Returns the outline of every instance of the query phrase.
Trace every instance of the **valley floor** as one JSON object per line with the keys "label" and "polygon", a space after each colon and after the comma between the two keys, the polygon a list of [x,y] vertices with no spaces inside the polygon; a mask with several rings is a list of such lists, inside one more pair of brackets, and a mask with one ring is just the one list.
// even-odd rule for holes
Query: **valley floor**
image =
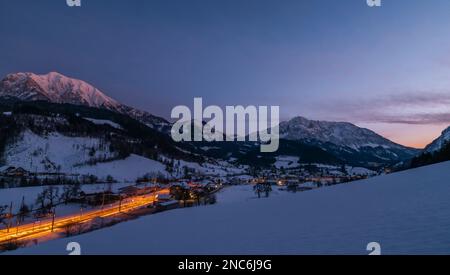
{"label": "valley floor", "polygon": [[218,196],[218,203],[212,206],[180,209],[144,217],[108,228],[69,238],[56,240],[36,246],[10,252],[14,254],[67,254],[66,245],[70,242],[79,242],[82,254],[228,254],[234,255],[251,254],[368,254],[366,247],[369,242],[379,242],[382,254],[450,254],[450,199],[450,162],[435,165],[370,179],[296,194],[280,191],[275,188],[270,197],[266,199],[257,199],[251,186],[240,186],[225,188]]}

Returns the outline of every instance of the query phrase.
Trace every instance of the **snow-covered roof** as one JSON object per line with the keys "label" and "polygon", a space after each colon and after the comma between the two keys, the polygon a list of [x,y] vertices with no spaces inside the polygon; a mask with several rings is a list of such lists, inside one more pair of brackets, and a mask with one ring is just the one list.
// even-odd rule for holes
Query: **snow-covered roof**
{"label": "snow-covered roof", "polygon": [[170,199],[171,197],[171,195],[169,194],[159,194],[155,197],[158,199],[164,199],[162,200]]}

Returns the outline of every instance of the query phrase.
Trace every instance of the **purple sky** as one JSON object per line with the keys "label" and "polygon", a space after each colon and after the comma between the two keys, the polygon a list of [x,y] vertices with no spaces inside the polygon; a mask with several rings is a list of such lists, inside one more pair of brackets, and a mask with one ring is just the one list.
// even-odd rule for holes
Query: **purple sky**
{"label": "purple sky", "polygon": [[82,8],[68,8],[63,0],[34,1],[30,0],[0,0],[0,75],[22,71],[41,73],[55,71],[87,81],[117,100],[168,118],[173,107],[180,104],[192,106],[194,96],[202,96],[207,105],[280,105],[283,120],[300,115],[313,119],[344,120],[369,128],[399,143],[421,148],[438,136],[450,123],[450,0],[384,0],[382,8],[369,8],[363,0],[163,0],[82,0]]}

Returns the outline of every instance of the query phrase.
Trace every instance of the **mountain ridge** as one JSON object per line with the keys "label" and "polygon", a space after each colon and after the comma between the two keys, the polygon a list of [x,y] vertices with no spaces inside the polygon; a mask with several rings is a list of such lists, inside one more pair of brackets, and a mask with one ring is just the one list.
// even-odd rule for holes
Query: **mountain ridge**
{"label": "mountain ridge", "polygon": [[315,145],[325,149],[325,151],[332,152],[336,155],[345,156],[346,159],[353,159],[366,162],[372,162],[376,167],[386,162],[392,164],[412,158],[418,154],[420,150],[404,146],[393,142],[369,129],[359,127],[349,122],[332,122],[326,121],[310,120],[304,117],[296,117],[288,121],[280,122],[280,138],[295,141],[301,141],[307,144]]}
{"label": "mountain ridge", "polygon": [[362,147],[372,147],[381,146],[386,147],[390,146],[398,148],[409,148],[409,147],[398,144],[369,129],[360,127],[348,122],[338,122],[318,120],[311,120],[301,116],[298,116],[288,121],[280,122],[280,137],[291,140],[310,140],[314,139],[323,142],[329,142],[338,145],[350,147],[354,149],[358,149]]}
{"label": "mountain ridge", "polygon": [[138,120],[152,128],[163,131],[167,131],[169,122],[162,118],[153,115],[148,112],[137,109],[123,104],[108,96],[101,91],[90,84],[84,81],[69,77],[57,72],[51,72],[47,74],[41,75],[28,72],[24,73],[20,72],[18,73],[8,74],[4,79],[0,81],[0,96],[11,96],[26,101],[46,101],[54,103],[64,103],[105,109],[128,115]]}

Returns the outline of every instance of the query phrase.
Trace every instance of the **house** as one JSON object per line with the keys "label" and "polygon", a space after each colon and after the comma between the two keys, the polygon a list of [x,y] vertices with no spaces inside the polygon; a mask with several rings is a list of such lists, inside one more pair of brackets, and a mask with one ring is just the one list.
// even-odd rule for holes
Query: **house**
{"label": "house", "polygon": [[179,187],[183,189],[187,190],[191,189],[191,187],[188,183],[184,182],[174,182],[176,183],[172,183],[171,186],[172,187]]}
{"label": "house", "polygon": [[204,186],[203,190],[208,191],[206,192],[211,192],[218,191],[222,186],[221,184],[217,184],[217,183],[212,182]]}
{"label": "house", "polygon": [[127,187],[120,188],[119,191],[122,194],[128,197],[139,195],[139,193],[140,189],[138,187],[134,186],[125,186]]}
{"label": "house", "polygon": [[202,188],[202,187],[208,183],[204,182],[200,182],[196,183],[194,182],[190,182],[186,184],[188,185],[190,189]]}
{"label": "house", "polygon": [[140,196],[145,195],[156,191],[160,188],[152,186],[148,187],[139,188],[135,186],[127,186],[119,189],[119,193],[125,196],[125,197]]}
{"label": "house", "polygon": [[87,205],[98,206],[104,204],[112,203],[120,200],[120,196],[111,192],[86,193],[82,191],[77,198],[76,198],[70,201],[75,202],[81,202],[89,204]]}
{"label": "house", "polygon": [[17,168],[12,166],[7,168],[2,171],[0,171],[0,174],[6,177],[25,177],[29,176],[30,173],[26,170],[20,167]]}
{"label": "house", "polygon": [[156,200],[159,202],[166,202],[172,200],[172,196],[169,194],[157,194],[156,196]]}

